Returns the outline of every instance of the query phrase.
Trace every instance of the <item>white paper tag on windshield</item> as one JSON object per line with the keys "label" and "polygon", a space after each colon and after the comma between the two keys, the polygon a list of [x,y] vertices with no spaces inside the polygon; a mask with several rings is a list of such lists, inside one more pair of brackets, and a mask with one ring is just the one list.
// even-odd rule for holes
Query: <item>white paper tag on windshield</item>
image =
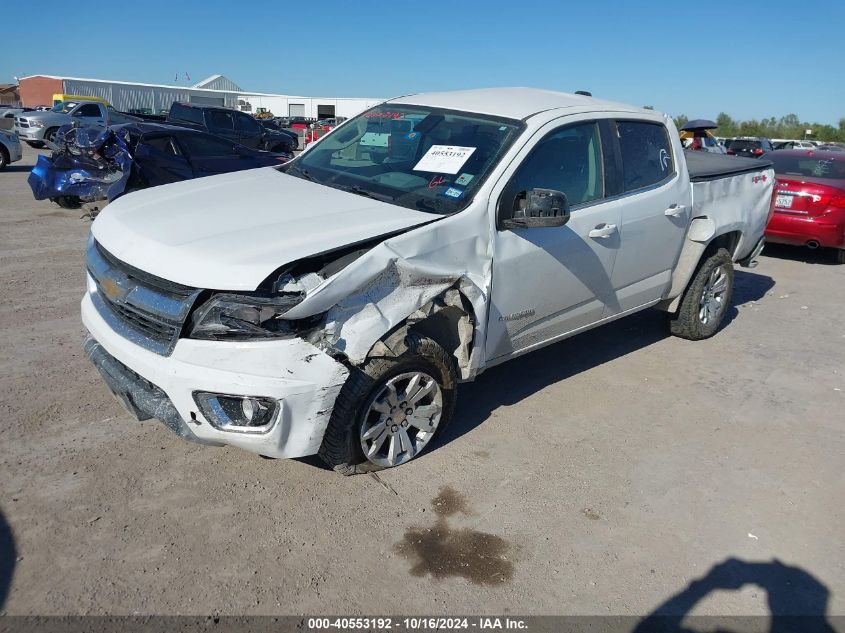
{"label": "white paper tag on windshield", "polygon": [[433,145],[420,160],[413,169],[416,171],[422,171],[438,173],[456,174],[476,149],[475,147],[463,147],[455,146]]}

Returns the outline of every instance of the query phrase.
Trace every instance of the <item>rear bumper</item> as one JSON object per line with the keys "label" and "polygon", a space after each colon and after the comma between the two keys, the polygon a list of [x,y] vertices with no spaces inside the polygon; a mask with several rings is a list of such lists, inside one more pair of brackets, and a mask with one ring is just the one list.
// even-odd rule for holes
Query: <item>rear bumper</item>
{"label": "rear bumper", "polygon": [[797,245],[805,245],[809,242],[817,242],[822,247],[845,248],[845,212],[830,212],[817,216],[809,216],[776,212],[771,219],[766,229],[765,235],[769,242]]}
{"label": "rear bumper", "polygon": [[747,256],[737,261],[741,266],[749,268],[755,268],[758,264],[758,258],[762,252],[766,242],[766,238],[762,237],[751,252]]}

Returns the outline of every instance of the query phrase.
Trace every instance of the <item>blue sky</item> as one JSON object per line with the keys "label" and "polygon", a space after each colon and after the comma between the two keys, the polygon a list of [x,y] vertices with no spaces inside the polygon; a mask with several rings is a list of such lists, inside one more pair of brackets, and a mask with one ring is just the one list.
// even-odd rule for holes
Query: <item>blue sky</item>
{"label": "blue sky", "polygon": [[312,2],[146,1],[139,5],[112,4],[101,15],[91,6],[77,20],[58,13],[46,32],[36,35],[29,29],[5,29],[0,82],[35,73],[160,83],[186,83],[186,71],[192,83],[217,72],[228,76],[246,90],[320,96],[386,97],[414,92],[490,86],[523,85],[568,91],[589,90],[598,96],[697,118],[714,118],[722,110],[737,118],[779,117],[792,112],[804,120],[835,124],[845,113],[845,68],[842,43],[845,30],[845,3],[841,0],[780,0],[640,1],[582,0],[577,2],[522,0],[403,1],[357,0]]}

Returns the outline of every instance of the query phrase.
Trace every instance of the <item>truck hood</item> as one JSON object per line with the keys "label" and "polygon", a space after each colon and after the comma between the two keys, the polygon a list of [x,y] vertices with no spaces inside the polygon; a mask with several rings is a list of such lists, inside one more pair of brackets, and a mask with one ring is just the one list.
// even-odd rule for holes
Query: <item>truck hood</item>
{"label": "truck hood", "polygon": [[64,122],[70,122],[72,117],[69,114],[65,113],[46,111],[36,111],[34,112],[23,112],[17,116],[28,119],[37,120],[47,122],[61,121]]}
{"label": "truck hood", "polygon": [[92,226],[93,236],[107,251],[127,264],[164,279],[194,287],[221,290],[253,290],[276,269],[299,259],[426,223],[436,216],[352,194],[281,173],[274,168],[262,168],[180,182],[139,191],[113,201],[98,216]]}

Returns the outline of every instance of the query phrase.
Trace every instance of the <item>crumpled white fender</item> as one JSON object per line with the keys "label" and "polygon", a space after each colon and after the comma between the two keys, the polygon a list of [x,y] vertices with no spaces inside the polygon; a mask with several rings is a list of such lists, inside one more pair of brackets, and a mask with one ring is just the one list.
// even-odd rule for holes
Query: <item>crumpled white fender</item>
{"label": "crumpled white fender", "polygon": [[353,364],[361,364],[379,339],[418,310],[451,288],[457,288],[472,305],[476,324],[470,357],[461,369],[462,377],[469,378],[478,372],[486,324],[486,305],[491,279],[489,226],[483,213],[466,213],[441,219],[384,241],[306,294],[306,298],[285,314],[285,319],[297,319],[327,312],[323,339],[330,347],[346,355]]}

